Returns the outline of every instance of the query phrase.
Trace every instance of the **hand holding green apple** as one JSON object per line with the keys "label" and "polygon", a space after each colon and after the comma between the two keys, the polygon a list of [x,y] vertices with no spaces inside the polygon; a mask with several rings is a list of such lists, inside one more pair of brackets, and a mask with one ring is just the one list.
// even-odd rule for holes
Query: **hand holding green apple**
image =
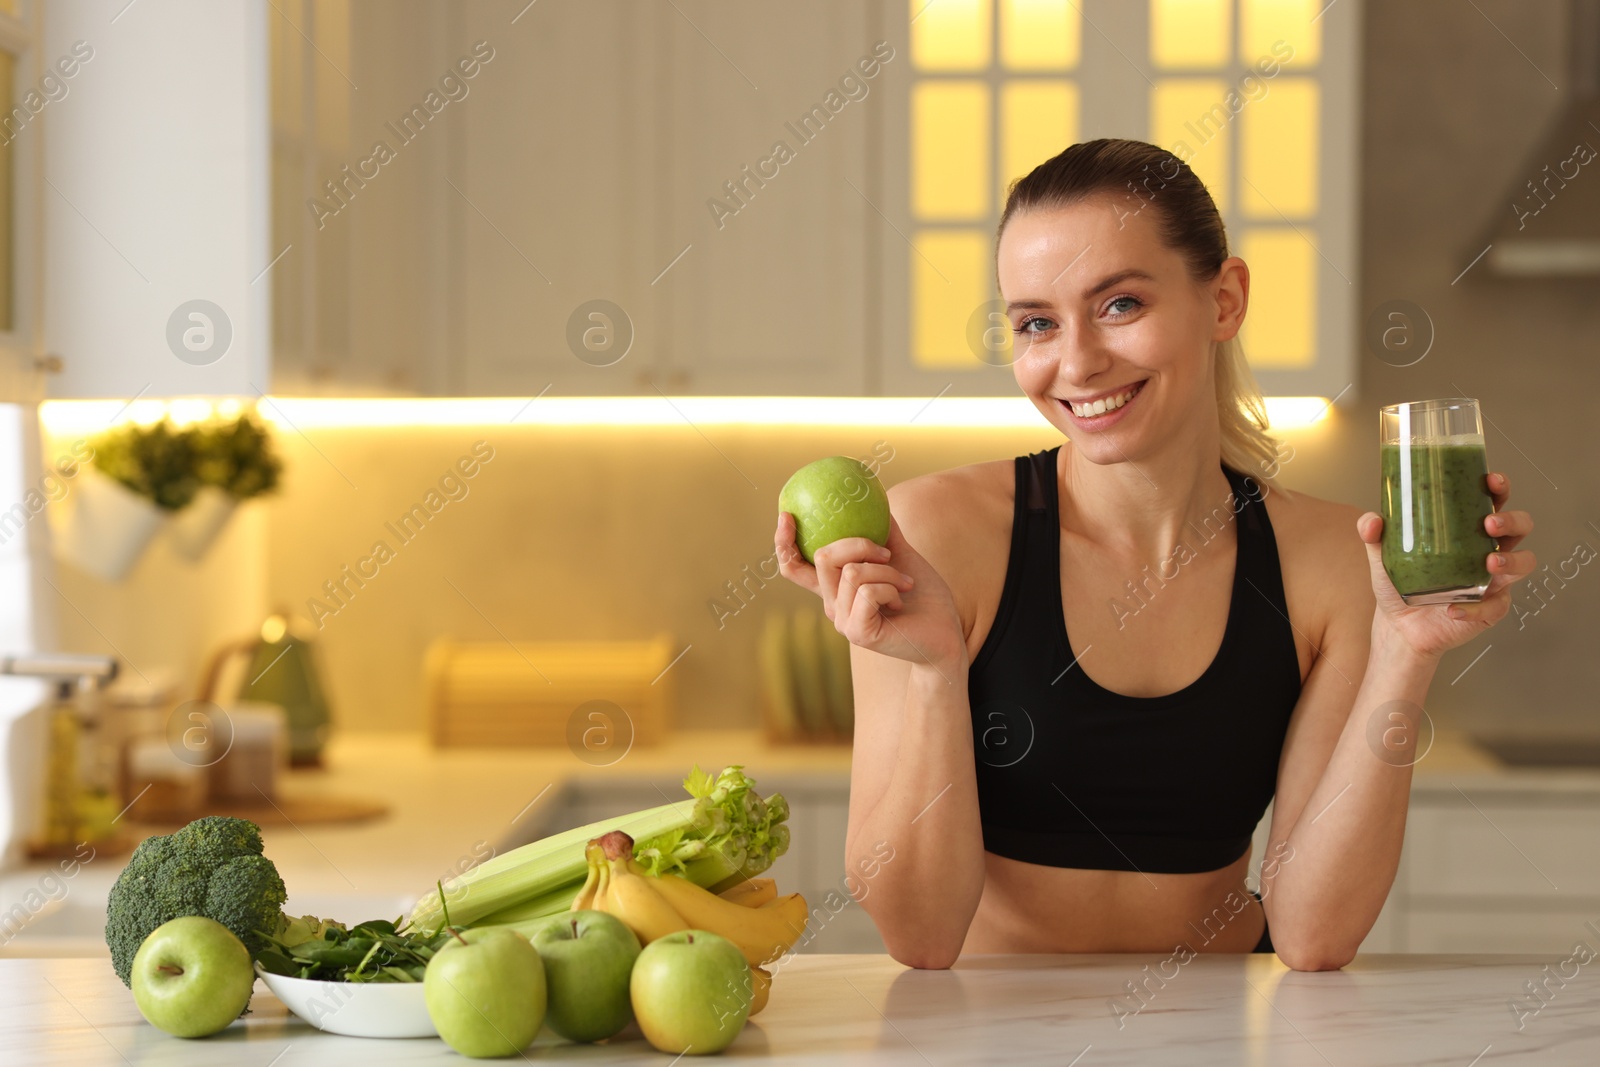
{"label": "hand holding green apple", "polygon": [[226,926],[203,916],[184,916],[161,924],[146,937],[134,957],[130,981],[136,1004],[146,1020],[167,1033],[184,1038],[204,1037],[226,1028],[247,1007],[256,978],[248,949]]}
{"label": "hand holding green apple", "polygon": [[444,1041],[458,1053],[475,1059],[516,1055],[536,1037],[546,1014],[547,992],[544,964],[538,952],[525,937],[506,927],[454,931],[454,938],[430,959],[424,974],[424,996],[429,1016]]}
{"label": "hand holding green apple", "polygon": [[602,911],[586,909],[563,913],[534,932],[530,939],[543,960],[548,992],[548,1025],[556,1034],[576,1042],[592,1042],[611,1037],[626,1028],[634,1016],[630,996],[630,975],[641,950],[638,938],[619,918]]}
{"label": "hand holding green apple", "polygon": [[881,546],[888,544],[890,507],[885,490],[873,471],[860,461],[850,457],[834,456],[814,461],[796,471],[783,486],[779,499],[780,510],[795,515],[796,543],[807,562],[814,562],[816,551],[824,545],[849,537],[864,537]]}
{"label": "hand holding green apple", "polygon": [[[854,645],[915,664],[965,665],[968,654],[963,623],[949,587],[930,562],[912,547],[889,511],[887,497],[876,479],[858,460],[834,456],[803,467],[793,475],[781,494],[779,522],[774,538],[781,575],[822,598],[826,618]],[[882,537],[877,536],[878,508],[877,497],[881,497]]]}
{"label": "hand holding green apple", "polygon": [[749,1017],[753,996],[749,965],[740,949],[725,937],[705,931],[683,930],[657,938],[644,947],[633,967],[630,980],[632,1007],[648,1042],[659,1051],[675,1054],[707,1054],[720,1052],[733,1042]]}

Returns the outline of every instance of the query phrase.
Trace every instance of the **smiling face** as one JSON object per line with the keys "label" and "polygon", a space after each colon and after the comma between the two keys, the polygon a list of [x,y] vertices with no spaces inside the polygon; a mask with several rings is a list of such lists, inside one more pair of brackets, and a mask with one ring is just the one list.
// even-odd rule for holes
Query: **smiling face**
{"label": "smiling face", "polygon": [[1218,429],[1212,361],[1213,343],[1235,336],[1242,321],[1249,280],[1242,259],[1230,258],[1210,282],[1194,283],[1180,254],[1161,243],[1154,209],[1130,215],[1119,196],[1096,196],[1065,207],[1021,211],[1009,219],[997,250],[999,283],[1014,336],[1016,381],[1035,406],[1072,441],[1075,449],[1096,465],[1137,460],[1162,447],[1215,447]]}

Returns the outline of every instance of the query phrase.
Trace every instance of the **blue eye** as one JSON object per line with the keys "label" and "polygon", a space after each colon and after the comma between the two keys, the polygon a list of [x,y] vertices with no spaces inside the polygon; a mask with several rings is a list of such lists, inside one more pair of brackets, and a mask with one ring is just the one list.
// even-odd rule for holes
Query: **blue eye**
{"label": "blue eye", "polygon": [[1116,305],[1126,302],[1133,306],[1125,311],[1111,311],[1115,315],[1120,316],[1132,313],[1135,308],[1144,306],[1141,300],[1135,297],[1127,295],[1123,295],[1113,299],[1107,306],[1108,310],[1114,309]]}
{"label": "blue eye", "polygon": [[[1017,333],[1036,333],[1043,332],[1051,327],[1050,320],[1041,317],[1036,316],[1025,319],[1015,331]],[[1034,323],[1043,323],[1045,325],[1038,329],[1029,329],[1030,325]]]}

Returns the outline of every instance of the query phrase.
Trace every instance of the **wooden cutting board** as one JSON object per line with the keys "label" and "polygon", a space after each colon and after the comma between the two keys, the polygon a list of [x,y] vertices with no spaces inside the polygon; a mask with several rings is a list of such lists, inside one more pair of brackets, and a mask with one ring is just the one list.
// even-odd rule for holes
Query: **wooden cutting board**
{"label": "wooden cutting board", "polygon": [[299,798],[287,797],[271,802],[208,801],[198,809],[180,816],[176,814],[134,820],[140,825],[167,827],[183,825],[195,818],[211,815],[245,818],[263,827],[362,822],[386,816],[390,810],[388,804],[352,797],[317,796]]}

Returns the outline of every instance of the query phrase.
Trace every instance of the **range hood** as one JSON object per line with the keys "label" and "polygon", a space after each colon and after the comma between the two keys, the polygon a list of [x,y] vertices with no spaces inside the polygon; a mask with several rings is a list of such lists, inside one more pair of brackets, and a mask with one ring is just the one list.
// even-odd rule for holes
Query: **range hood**
{"label": "range hood", "polygon": [[1571,62],[1568,74],[1570,100],[1517,171],[1509,196],[1509,207],[1497,207],[1491,227],[1486,264],[1494,274],[1509,277],[1600,276],[1600,0],[1572,0],[1570,28]]}

